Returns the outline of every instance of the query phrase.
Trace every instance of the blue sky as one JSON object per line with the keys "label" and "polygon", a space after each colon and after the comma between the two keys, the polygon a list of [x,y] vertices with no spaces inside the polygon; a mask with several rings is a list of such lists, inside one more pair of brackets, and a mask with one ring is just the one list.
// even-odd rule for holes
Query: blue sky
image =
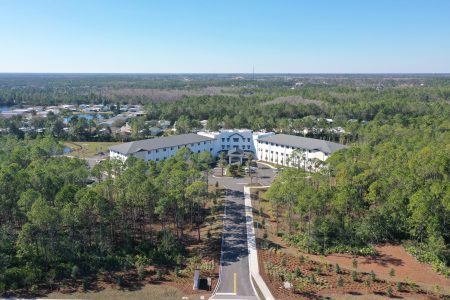
{"label": "blue sky", "polygon": [[242,0],[168,0],[154,1],[122,0],[0,0],[0,72],[53,72],[208,73],[251,72],[253,64],[257,73],[379,73],[390,72],[401,73],[418,72],[437,73],[450,72],[450,0],[357,0],[260,1]]}

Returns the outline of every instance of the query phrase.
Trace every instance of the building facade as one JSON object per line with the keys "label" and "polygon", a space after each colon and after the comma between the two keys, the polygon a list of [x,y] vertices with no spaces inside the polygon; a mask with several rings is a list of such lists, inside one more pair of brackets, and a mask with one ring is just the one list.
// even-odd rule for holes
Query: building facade
{"label": "building facade", "polygon": [[189,148],[192,152],[199,153],[207,151],[208,152],[213,153],[216,142],[214,138],[204,136],[192,133],[186,134],[136,141],[113,146],[109,148],[111,158],[120,159],[124,161],[130,157],[135,157],[143,159],[146,161],[152,160],[153,161],[160,161],[175,155],[177,151],[184,147]]}
{"label": "building facade", "polygon": [[250,130],[244,129],[239,129],[237,130],[221,130],[217,132],[207,132],[209,131],[198,132],[198,134],[204,136],[212,138],[216,140],[216,143],[212,155],[216,156],[222,151],[226,152],[232,149],[240,149],[246,152],[251,152],[256,154],[256,142],[258,138],[270,136],[276,134],[272,132],[254,132]]}
{"label": "building facade", "polygon": [[298,166],[308,168],[315,169],[314,162],[321,161],[325,161],[332,153],[341,149],[346,148],[346,146],[336,143],[323,140],[302,137],[283,134],[277,134],[271,136],[259,138],[256,140],[257,148],[256,156],[260,160],[284,166]]}
{"label": "building facade", "polygon": [[234,149],[237,149],[245,153],[253,153],[255,159],[280,165],[287,166],[295,166],[313,169],[315,161],[324,161],[334,152],[347,147],[340,144],[326,141],[284,134],[276,134],[272,132],[254,132],[250,130],[222,130],[218,132],[203,132],[178,135],[131,142],[110,147],[110,157],[118,159],[125,160],[129,157],[137,157],[145,160],[160,161],[168,158],[174,155],[179,150],[184,147],[189,148],[193,153],[208,152],[214,157],[218,156],[220,152],[228,153]]}

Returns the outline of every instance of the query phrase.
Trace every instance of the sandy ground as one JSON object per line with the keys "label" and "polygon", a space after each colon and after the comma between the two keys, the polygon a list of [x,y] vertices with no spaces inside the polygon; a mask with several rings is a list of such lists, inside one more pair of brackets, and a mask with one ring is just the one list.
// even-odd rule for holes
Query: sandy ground
{"label": "sandy ground", "polygon": [[[427,287],[431,287],[435,285],[439,285],[443,288],[445,287],[450,291],[450,280],[439,274],[433,271],[429,265],[420,263],[401,246],[399,245],[386,245],[380,245],[375,247],[380,252],[380,256],[375,258],[367,257],[357,257],[359,271],[368,272],[373,271],[381,278],[388,279],[390,278],[389,273],[391,269],[395,269],[395,274],[394,278],[397,280],[407,281],[408,280]],[[352,256],[344,254],[334,254],[325,257],[326,260],[334,263],[338,263],[341,266],[348,269],[352,269]],[[319,256],[310,255],[312,257],[319,258]]]}

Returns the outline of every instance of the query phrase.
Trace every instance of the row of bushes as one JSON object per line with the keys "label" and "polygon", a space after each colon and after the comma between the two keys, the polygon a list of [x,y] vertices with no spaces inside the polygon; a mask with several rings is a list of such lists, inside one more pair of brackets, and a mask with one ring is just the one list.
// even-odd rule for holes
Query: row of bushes
{"label": "row of bushes", "polygon": [[379,254],[374,247],[370,245],[343,245],[325,246],[321,245],[316,241],[312,239],[308,240],[307,235],[303,234],[293,234],[291,235],[284,235],[283,238],[289,245],[295,246],[299,249],[304,252],[308,252],[313,254],[317,254],[328,255],[334,253],[349,254],[353,255],[366,256],[375,256]]}
{"label": "row of bushes", "polygon": [[450,277],[450,268],[447,264],[447,260],[446,260],[445,256],[439,255],[436,253],[436,249],[431,248],[429,244],[421,243],[410,241],[404,242],[404,246],[407,252],[416,257],[418,261],[422,263],[426,263],[431,265],[434,271],[442,274],[447,277]]}

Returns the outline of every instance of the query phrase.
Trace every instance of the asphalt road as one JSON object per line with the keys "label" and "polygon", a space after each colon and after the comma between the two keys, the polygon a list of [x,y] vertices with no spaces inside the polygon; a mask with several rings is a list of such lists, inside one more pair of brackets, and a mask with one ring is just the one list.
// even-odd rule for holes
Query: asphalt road
{"label": "asphalt road", "polygon": [[[216,169],[214,173],[210,178],[210,182],[217,182],[225,188],[225,214],[222,241],[222,268],[219,285],[215,293],[211,299],[258,299],[252,284],[249,273],[248,252],[244,198],[244,185],[250,183],[250,177],[240,178],[220,177],[221,169]],[[275,175],[274,170],[262,165],[258,165],[258,169],[254,175],[253,183],[258,182],[262,185],[268,185],[272,182]]]}

